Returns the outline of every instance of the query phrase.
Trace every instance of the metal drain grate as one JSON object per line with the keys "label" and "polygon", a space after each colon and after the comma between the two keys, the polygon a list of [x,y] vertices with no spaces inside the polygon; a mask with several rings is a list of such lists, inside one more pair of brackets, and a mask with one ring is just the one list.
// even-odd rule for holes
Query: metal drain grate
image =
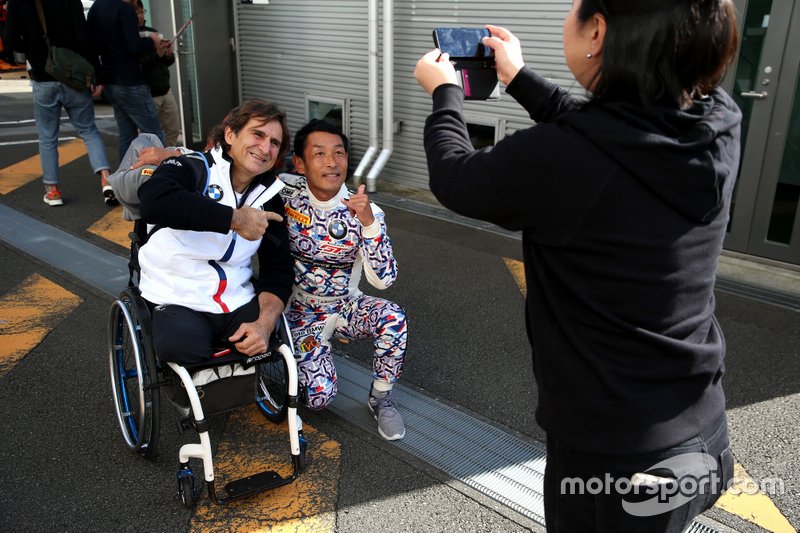
{"label": "metal drain grate", "polygon": [[736,280],[722,277],[718,277],[716,281],[716,289],[729,293],[780,306],[796,311],[800,311],[800,297],[795,295],[757,286]]}
{"label": "metal drain grate", "polygon": [[[393,394],[399,402],[406,425],[406,436],[401,440],[393,442],[396,446],[438,468],[447,474],[544,526],[543,478],[546,461],[546,451],[543,446],[523,440],[489,424],[398,383],[393,389]],[[370,370],[345,357],[334,355],[337,371],[339,391],[329,410],[367,431],[375,432],[377,424],[365,405],[373,375]],[[715,528],[694,521],[683,533],[719,533]]]}
{"label": "metal drain grate", "polygon": [[[539,523],[544,523],[542,488],[545,462],[545,450],[540,446],[527,442],[425,395],[398,384],[393,388],[393,394],[400,404],[406,424],[406,436],[395,443],[398,447],[440,469],[444,472]],[[333,412],[367,431],[375,432],[376,422],[366,406],[372,375],[371,371],[343,357],[335,356],[338,379],[339,393],[329,408]]]}
{"label": "metal drain grate", "polygon": [[720,533],[719,530],[707,525],[694,521],[683,533]]}

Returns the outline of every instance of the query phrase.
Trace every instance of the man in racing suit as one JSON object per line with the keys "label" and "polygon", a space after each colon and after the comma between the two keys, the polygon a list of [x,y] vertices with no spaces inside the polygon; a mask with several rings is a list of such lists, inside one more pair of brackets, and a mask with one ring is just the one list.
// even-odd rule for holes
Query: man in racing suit
{"label": "man in racing suit", "polygon": [[309,408],[322,409],[329,404],[337,392],[336,376],[329,339],[374,339],[373,378],[367,405],[378,422],[378,433],[387,440],[401,439],[405,434],[404,422],[390,395],[393,384],[400,376],[406,351],[407,331],[405,313],[396,303],[360,293],[358,286],[362,268],[370,284],[379,289],[387,288],[396,278],[397,270],[382,211],[369,201],[362,184],[357,193],[349,193],[344,184],[348,169],[347,139],[338,129],[324,121],[314,120],[298,131],[295,137],[293,163],[302,176],[280,175],[286,186],[281,192],[284,202],[292,256],[294,260],[294,291],[286,312],[297,350],[301,356],[298,368],[300,380]]}
{"label": "man in racing suit", "polygon": [[[160,359],[182,363],[198,362],[210,357],[214,347],[227,342],[241,353],[252,356],[266,352],[269,338],[291,292],[292,270],[286,227],[282,222],[283,204],[278,194],[282,186],[270,171],[287,149],[289,141],[285,112],[264,100],[250,100],[235,108],[212,134],[216,146],[207,153],[167,158],[138,189],[139,209],[143,220],[151,225],[148,239],[138,253],[141,270],[140,288],[143,297],[156,305],[153,314],[153,345]],[[260,275],[254,284],[251,259],[258,254]]]}

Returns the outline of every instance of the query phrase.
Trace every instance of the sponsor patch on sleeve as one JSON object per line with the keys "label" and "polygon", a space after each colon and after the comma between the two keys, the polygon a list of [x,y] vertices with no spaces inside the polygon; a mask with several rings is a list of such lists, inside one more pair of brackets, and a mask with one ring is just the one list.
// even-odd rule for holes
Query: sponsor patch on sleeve
{"label": "sponsor patch on sleeve", "polygon": [[295,197],[300,191],[300,189],[294,187],[284,186],[280,192],[280,196],[285,199],[291,199]]}
{"label": "sponsor patch on sleeve", "polygon": [[141,171],[141,175],[144,176],[152,176],[154,172],[154,169],[150,168],[143,168]]}
{"label": "sponsor patch on sleeve", "polygon": [[310,225],[311,221],[309,216],[301,213],[288,206],[285,206],[285,212],[289,217],[303,225]]}

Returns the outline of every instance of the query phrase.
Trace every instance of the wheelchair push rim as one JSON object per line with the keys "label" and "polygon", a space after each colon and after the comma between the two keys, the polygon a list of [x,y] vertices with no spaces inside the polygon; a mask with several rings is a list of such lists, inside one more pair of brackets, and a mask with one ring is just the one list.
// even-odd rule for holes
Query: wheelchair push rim
{"label": "wheelchair push rim", "polygon": [[131,308],[136,304],[127,292],[112,304],[109,320],[109,367],[116,414],[125,443],[128,448],[149,458],[153,458],[155,454],[155,440],[158,434],[158,422],[159,394],[158,389],[150,387],[156,375],[155,361],[143,345],[146,339],[137,313],[132,314]]}

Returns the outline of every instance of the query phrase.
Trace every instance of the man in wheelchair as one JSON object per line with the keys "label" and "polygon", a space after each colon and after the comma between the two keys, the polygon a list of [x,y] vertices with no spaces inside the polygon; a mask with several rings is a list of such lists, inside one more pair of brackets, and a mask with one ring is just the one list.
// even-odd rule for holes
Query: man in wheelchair
{"label": "man in wheelchair", "polygon": [[[186,155],[166,159],[138,189],[141,217],[148,225],[148,238],[137,254],[141,270],[139,286],[143,298],[153,304],[153,347],[160,360],[190,365],[208,359],[222,341],[248,357],[267,351],[270,335],[291,292],[292,268],[286,227],[282,222],[283,203],[278,195],[281,185],[270,171],[284,157],[289,141],[285,112],[264,100],[250,100],[235,108],[210,135],[215,147],[201,155]],[[254,284],[251,262],[254,255],[258,256],[259,274]]]}
{"label": "man in wheelchair", "polygon": [[[192,152],[165,159],[162,165],[133,169],[132,158],[154,140],[145,135],[134,141],[119,170],[109,179],[125,208],[125,218],[138,219],[132,238],[129,286],[112,305],[109,323],[109,364],[117,416],[127,447],[149,459],[156,457],[161,389],[178,409],[181,429],[195,428],[200,442],[183,444],[179,451],[178,494],[186,507],[192,507],[198,498],[190,459],[202,460],[209,498],[220,505],[293,482],[304,469],[306,444],[297,410],[297,372],[289,327],[282,313],[291,292],[292,268],[287,229],[280,214],[284,207],[279,192],[283,185],[271,171],[289,146],[285,112],[263,100],[251,100],[234,109],[210,134],[211,146],[205,153]],[[277,424],[287,419],[293,473],[286,477],[271,469],[227,482],[222,491],[217,492],[207,416],[255,402],[264,417]],[[258,256],[259,277],[253,282],[253,256]],[[139,271],[138,291],[132,281]],[[230,348],[213,353],[225,342]]]}

